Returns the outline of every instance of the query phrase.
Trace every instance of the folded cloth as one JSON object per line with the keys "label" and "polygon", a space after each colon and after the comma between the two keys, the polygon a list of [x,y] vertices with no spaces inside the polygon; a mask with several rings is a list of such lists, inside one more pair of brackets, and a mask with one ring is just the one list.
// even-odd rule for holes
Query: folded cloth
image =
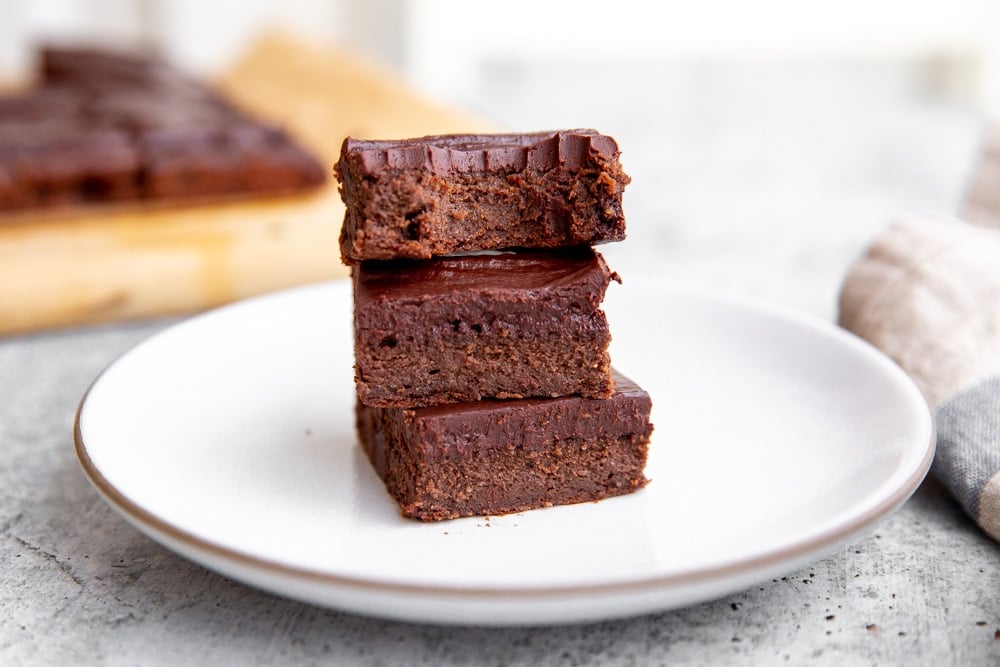
{"label": "folded cloth", "polygon": [[910,374],[934,411],[937,434],[937,452],[932,470],[987,534],[1000,541],[1000,230],[970,225],[958,220],[911,217],[895,223],[876,239],[849,272],[840,295],[839,324],[880,348]]}

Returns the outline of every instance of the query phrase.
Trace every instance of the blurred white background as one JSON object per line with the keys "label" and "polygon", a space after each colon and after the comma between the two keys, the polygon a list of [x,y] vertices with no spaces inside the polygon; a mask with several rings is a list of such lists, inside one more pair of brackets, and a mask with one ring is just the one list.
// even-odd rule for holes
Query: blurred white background
{"label": "blurred white background", "polygon": [[178,65],[208,77],[228,66],[262,29],[287,28],[326,42],[344,44],[402,73],[413,86],[445,102],[461,105],[513,131],[593,126],[618,138],[633,183],[625,194],[630,240],[605,250],[617,270],[663,274],[677,280],[718,285],[775,299],[831,318],[845,269],[877,232],[902,211],[958,212],[968,176],[974,165],[983,118],[1000,114],[1000,3],[989,0],[826,0],[805,3],[794,0],[705,0],[701,2],[618,0],[463,2],[456,0],[215,0],[50,0],[46,2],[8,1],[0,6],[0,68],[8,78],[27,71],[36,41],[91,41],[152,46]]}
{"label": "blurred white background", "polygon": [[824,0],[806,3],[793,0],[706,0],[701,2],[622,0],[612,3],[595,0],[560,1],[508,0],[502,3],[462,2],[455,0],[90,0],[7,0],[0,8],[0,73],[12,77],[30,64],[32,43],[41,40],[113,41],[153,46],[179,65],[208,75],[228,65],[262,29],[283,26],[315,37],[346,43],[396,68],[422,89],[455,100],[481,79],[485,66],[501,64],[519,65],[535,61],[590,62],[796,60],[905,61],[922,64],[989,107],[1000,110],[1000,4],[989,0]]}

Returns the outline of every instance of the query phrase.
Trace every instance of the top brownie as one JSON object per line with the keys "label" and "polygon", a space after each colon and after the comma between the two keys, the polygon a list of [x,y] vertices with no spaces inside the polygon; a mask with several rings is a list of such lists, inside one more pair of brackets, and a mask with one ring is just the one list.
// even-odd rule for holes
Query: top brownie
{"label": "top brownie", "polygon": [[569,130],[534,134],[446,135],[396,141],[368,141],[346,138],[335,170],[347,210],[340,238],[342,258],[347,265],[370,259],[428,258],[452,253],[517,248],[558,248],[618,241],[626,237],[621,193],[630,180],[620,166],[617,142],[593,130]]}

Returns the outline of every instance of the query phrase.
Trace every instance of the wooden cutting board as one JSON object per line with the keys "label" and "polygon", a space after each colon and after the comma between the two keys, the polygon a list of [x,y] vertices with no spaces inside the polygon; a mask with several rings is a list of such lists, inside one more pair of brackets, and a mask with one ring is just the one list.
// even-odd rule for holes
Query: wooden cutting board
{"label": "wooden cutting board", "polygon": [[217,85],[246,109],[281,123],[331,167],[331,181],[319,191],[307,195],[174,206],[101,207],[60,213],[48,212],[0,217],[0,334],[131,318],[192,312],[267,291],[347,275],[339,260],[337,238],[344,212],[332,173],[344,137],[393,138],[452,132],[471,132],[495,129],[483,121],[424,99],[391,74],[362,61],[355,54],[313,44],[287,35],[265,35]]}

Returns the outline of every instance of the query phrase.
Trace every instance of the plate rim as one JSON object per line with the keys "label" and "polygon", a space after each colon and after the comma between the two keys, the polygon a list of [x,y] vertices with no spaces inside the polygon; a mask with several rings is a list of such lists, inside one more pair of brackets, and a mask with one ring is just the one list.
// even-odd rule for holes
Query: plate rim
{"label": "plate rim", "polygon": [[[930,409],[911,378],[885,354],[866,341],[832,323],[759,298],[717,289],[680,284],[663,279],[635,282],[667,289],[673,292],[730,306],[736,305],[817,331],[821,329],[859,344],[891,364],[925,405],[928,439],[919,462],[891,493],[864,512],[815,534],[775,549],[723,564],[671,573],[597,583],[499,586],[400,582],[333,573],[313,568],[296,566],[236,549],[199,536],[158,516],[127,497],[104,476],[89,455],[80,420],[92,391],[107,373],[125,357],[151,341],[177,328],[237,307],[242,307],[296,293],[347,283],[346,278],[328,281],[281,290],[241,300],[212,309],[172,324],[142,340],[114,358],[91,382],[78,404],[73,421],[74,450],[84,474],[106,502],[134,526],[152,537],[162,535],[192,551],[252,572],[341,588],[411,596],[429,595],[452,598],[499,599],[505,598],[540,599],[570,595],[614,595],[684,587],[727,578],[743,577],[778,567],[783,563],[822,554],[888,516],[914,493],[929,472],[936,449],[936,430]],[[157,539],[166,549],[176,550]]]}

